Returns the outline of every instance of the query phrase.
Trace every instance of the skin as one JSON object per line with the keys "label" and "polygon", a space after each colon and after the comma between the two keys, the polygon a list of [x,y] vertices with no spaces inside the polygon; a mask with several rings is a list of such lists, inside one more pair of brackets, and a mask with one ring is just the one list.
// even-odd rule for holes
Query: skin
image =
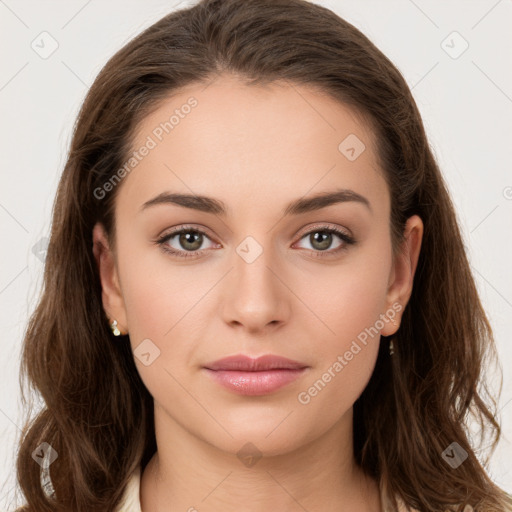
{"label": "skin", "polygon": [[[190,86],[169,98],[139,124],[133,148],[139,148],[156,127],[193,95],[199,103],[118,185],[115,214],[117,230],[115,252],[109,246],[101,224],[93,227],[94,252],[100,271],[105,311],[128,335],[133,350],[148,337],[161,353],[148,367],[134,357],[140,376],[154,399],[157,452],[142,474],[140,495],[143,512],[178,510],[265,512],[269,510],[298,511],[382,511],[377,482],[363,474],[353,458],[353,405],[371,378],[378,352],[379,336],[374,336],[308,404],[298,402],[298,394],[309,389],[349,348],[360,333],[371,326],[396,303],[403,308],[378,331],[387,337],[399,329],[400,317],[410,296],[424,228],[419,216],[410,217],[405,228],[406,240],[398,257],[392,258],[389,222],[390,195],[377,161],[373,134],[356,112],[310,87],[281,83],[263,87],[247,86],[233,76],[221,75],[207,87],[203,83]],[[298,380],[265,396],[239,396],[215,383],[201,368],[207,363],[240,352],[255,357],[269,353],[291,358],[311,367]],[[172,228],[190,224],[207,232],[200,247],[201,254],[185,259],[168,255],[154,240]],[[339,188],[351,189],[367,198],[372,210],[355,201],[334,204],[317,211],[284,217],[282,211],[290,201]],[[140,212],[141,205],[164,191],[203,195],[223,200],[228,210],[227,217],[164,203]],[[325,250],[308,235],[317,225],[345,229],[357,242],[334,255],[334,251],[345,242],[335,235]],[[352,162],[337,147],[349,134],[355,134],[367,148]],[[252,235],[264,252],[250,264],[235,251],[246,237]],[[250,468],[242,463],[236,453],[250,441],[263,456]],[[166,244],[184,252],[197,248],[176,236]],[[314,258],[329,251],[334,256]]]}

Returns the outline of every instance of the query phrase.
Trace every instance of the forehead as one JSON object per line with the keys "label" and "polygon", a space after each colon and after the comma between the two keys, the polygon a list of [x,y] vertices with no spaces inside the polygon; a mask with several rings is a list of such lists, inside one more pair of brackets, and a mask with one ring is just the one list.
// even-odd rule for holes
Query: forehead
{"label": "forehead", "polygon": [[316,89],[287,82],[272,83],[264,86],[248,86],[234,76],[221,76],[211,83],[191,85],[170,96],[139,123],[134,135],[133,152],[148,147],[124,179],[122,195],[128,204],[140,206],[143,202],[165,190],[201,194],[222,198],[228,204],[253,202],[255,206],[277,201],[282,202],[329,189],[342,187],[351,189],[385,206],[387,190],[376,156],[374,134],[356,111]]}

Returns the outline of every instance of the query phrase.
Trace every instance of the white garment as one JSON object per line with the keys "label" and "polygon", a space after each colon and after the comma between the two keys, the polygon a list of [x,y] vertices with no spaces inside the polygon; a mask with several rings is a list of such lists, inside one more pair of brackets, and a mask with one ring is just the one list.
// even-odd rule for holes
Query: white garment
{"label": "white garment", "polygon": [[140,487],[141,469],[140,464],[134,471],[131,476],[126,488],[121,502],[117,509],[113,512],[141,512],[140,495]]}
{"label": "white garment", "polygon": [[[118,508],[113,512],[141,512],[140,495],[140,487],[141,471],[140,464],[132,474],[126,488],[121,502]],[[381,487],[381,500],[383,507],[383,512],[401,512],[405,511],[405,507],[399,499],[399,506],[398,511],[393,511],[386,503],[385,494]]]}

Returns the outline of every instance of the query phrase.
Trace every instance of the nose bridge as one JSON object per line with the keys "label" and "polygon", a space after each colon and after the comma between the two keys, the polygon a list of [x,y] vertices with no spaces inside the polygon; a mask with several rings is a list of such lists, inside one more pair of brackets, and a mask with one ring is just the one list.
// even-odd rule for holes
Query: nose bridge
{"label": "nose bridge", "polygon": [[274,282],[276,278],[274,273],[271,269],[278,265],[278,258],[273,247],[271,235],[263,233],[255,236],[251,235],[246,236],[236,247],[234,256],[235,276],[237,282],[240,287],[250,286],[254,292],[266,292],[271,288],[275,288],[277,283]]}
{"label": "nose bridge", "polygon": [[252,328],[264,327],[268,323],[283,319],[286,308],[286,288],[277,276],[279,264],[279,259],[273,247],[271,234],[262,232],[263,234],[246,236],[235,248],[233,256],[233,265],[232,286],[229,293],[226,297],[227,305],[226,312],[228,321],[236,321]]}

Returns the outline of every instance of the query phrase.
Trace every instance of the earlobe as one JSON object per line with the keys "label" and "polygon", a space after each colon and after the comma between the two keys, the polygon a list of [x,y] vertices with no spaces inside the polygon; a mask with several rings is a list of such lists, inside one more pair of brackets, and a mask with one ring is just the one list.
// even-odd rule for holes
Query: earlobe
{"label": "earlobe", "polygon": [[[400,304],[399,312],[403,312],[409,300],[412,293],[414,277],[418,262],[421,248],[423,233],[423,223],[421,219],[418,215],[414,215],[407,220],[404,232],[404,240],[402,246],[396,256],[391,273],[392,277],[388,290],[388,307],[396,311]],[[396,326],[387,324],[386,328],[380,333],[386,336],[393,334],[399,329]],[[398,324],[400,323],[401,313],[395,317]]]}
{"label": "earlobe", "polygon": [[96,261],[102,288],[102,299],[103,307],[109,319],[109,324],[116,320],[119,331],[123,332],[127,331],[126,316],[125,308],[119,280],[117,268],[114,255],[110,248],[107,236],[104,227],[101,223],[96,223],[92,231],[93,245],[92,249],[94,257]]}

